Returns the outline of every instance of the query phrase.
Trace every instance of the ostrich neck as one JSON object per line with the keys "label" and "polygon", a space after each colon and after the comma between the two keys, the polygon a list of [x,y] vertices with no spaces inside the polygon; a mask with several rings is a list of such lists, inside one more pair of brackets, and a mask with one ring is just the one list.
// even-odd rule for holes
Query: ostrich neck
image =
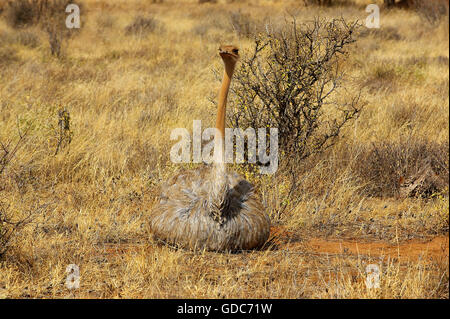
{"label": "ostrich neck", "polygon": [[216,127],[221,134],[220,138],[223,140],[225,136],[225,128],[226,108],[227,98],[230,86],[231,80],[234,71],[235,63],[225,63],[225,69],[221,88],[219,94],[218,108],[217,112]]}
{"label": "ostrich neck", "polygon": [[219,94],[219,98],[216,123],[217,133],[215,137],[215,161],[212,172],[212,179],[213,185],[210,195],[210,207],[212,216],[217,222],[222,223],[224,210],[226,207],[228,188],[228,184],[226,176],[226,168],[224,158],[224,148],[225,126],[226,104],[232,76],[234,70],[235,64],[225,63],[225,70],[221,88]]}

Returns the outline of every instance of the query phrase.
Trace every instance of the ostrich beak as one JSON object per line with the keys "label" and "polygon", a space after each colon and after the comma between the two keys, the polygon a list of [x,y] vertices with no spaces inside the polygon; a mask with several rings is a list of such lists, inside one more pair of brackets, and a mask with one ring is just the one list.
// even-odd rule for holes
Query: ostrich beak
{"label": "ostrich beak", "polygon": [[219,48],[219,55],[223,57],[226,56],[233,56],[228,52]]}

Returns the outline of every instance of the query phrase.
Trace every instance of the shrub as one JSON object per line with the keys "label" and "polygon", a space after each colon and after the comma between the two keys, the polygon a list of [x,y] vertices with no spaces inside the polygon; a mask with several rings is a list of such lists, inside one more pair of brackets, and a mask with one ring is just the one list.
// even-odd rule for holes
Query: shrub
{"label": "shrub", "polygon": [[51,50],[51,54],[59,57],[62,53],[63,41],[78,31],[75,29],[68,29],[65,24],[66,18],[65,8],[74,1],[70,0],[18,0],[16,1],[9,1],[6,10],[6,20],[8,24],[15,28],[19,28],[37,24],[47,33]]}
{"label": "shrub", "polygon": [[250,55],[241,58],[240,67],[236,70],[234,83],[232,90],[230,119],[233,126],[245,128],[277,127],[279,131],[279,146],[286,158],[298,161],[325,150],[335,143],[343,127],[352,120],[357,117],[362,107],[358,95],[343,101],[337,93],[343,91],[343,72],[341,68],[341,61],[349,45],[355,41],[353,36],[358,24],[348,24],[342,19],[334,19],[330,21],[315,20],[310,24],[297,25],[294,18],[291,24],[286,23],[280,30],[276,31],[268,27],[266,32],[257,35],[254,40],[254,46]]}
{"label": "shrub", "polygon": [[25,27],[34,24],[38,22],[40,17],[42,1],[36,0],[18,0],[14,1],[8,1],[5,11],[6,22],[11,26],[15,28]]}
{"label": "shrub", "polygon": [[59,58],[62,54],[62,44],[64,37],[64,33],[60,30],[54,25],[49,24],[46,28],[46,30],[48,37],[49,44],[50,46],[51,54]]}
{"label": "shrub", "polygon": [[448,142],[443,144],[434,143],[423,139],[414,138],[398,142],[379,142],[364,146],[359,151],[360,155],[353,168],[356,174],[366,186],[367,193],[371,196],[395,196],[399,195],[408,196],[423,196],[427,197],[448,187],[449,161],[448,163],[449,149]]}
{"label": "shrub", "polygon": [[12,145],[12,141],[10,141],[6,143],[4,143],[0,141],[0,175],[2,174],[15,156],[19,148],[23,143],[28,133],[28,127],[24,133],[23,133],[19,131],[19,138],[16,144]]}
{"label": "shrub", "polygon": [[444,0],[422,1],[414,0],[414,6],[420,17],[427,21],[432,25],[436,25],[440,22],[443,17],[448,17],[449,13],[449,4],[448,0]]}
{"label": "shrub", "polygon": [[[4,203],[0,202],[0,258],[4,255],[7,250],[10,241],[15,234],[30,221],[31,214],[17,221],[13,221],[8,207]],[[10,141],[6,143],[0,142],[0,191],[2,190],[1,185],[4,183],[1,179],[4,172],[11,163],[20,147],[24,142],[28,132],[28,129],[22,134],[19,129],[19,140],[14,144]]]}
{"label": "shrub", "polygon": [[8,1],[6,5],[5,14],[6,20],[9,25],[16,28],[25,27],[39,23],[50,18],[59,17],[62,23],[65,23],[66,14],[65,9],[69,4],[74,2],[70,0],[16,0],[12,1]]}
{"label": "shrub", "polygon": [[392,8],[392,7],[399,8],[410,9],[414,10],[418,13],[420,17],[427,21],[432,25],[437,25],[442,18],[449,15],[449,0],[426,0],[428,1],[420,0],[402,0],[398,1],[392,0],[384,0],[385,7]]}
{"label": "shrub", "polygon": [[73,35],[78,32],[78,29],[71,29],[67,28],[65,24],[66,20],[66,14],[65,9],[68,5],[72,3],[72,0],[52,0],[54,1],[47,0],[46,5],[43,11],[41,22],[42,27],[47,34],[51,52],[51,54],[57,57],[61,57],[63,53],[64,41],[65,40]]}
{"label": "shrub", "polygon": [[0,259],[4,255],[9,247],[9,244],[14,235],[15,235],[26,225],[30,222],[32,216],[31,212],[28,216],[17,221],[13,221],[10,213],[7,213],[7,208],[5,204],[0,203]]}
{"label": "shrub", "polygon": [[128,35],[139,35],[137,36],[145,35],[152,32],[156,31],[158,29],[162,29],[160,22],[153,17],[149,16],[150,17],[136,16],[132,23],[128,25],[125,29],[125,33]]}

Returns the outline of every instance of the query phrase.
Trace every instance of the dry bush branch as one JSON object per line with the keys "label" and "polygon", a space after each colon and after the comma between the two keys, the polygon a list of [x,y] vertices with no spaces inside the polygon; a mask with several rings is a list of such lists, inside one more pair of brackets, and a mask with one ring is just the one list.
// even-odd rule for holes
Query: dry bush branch
{"label": "dry bush branch", "polygon": [[9,244],[14,235],[18,232],[25,226],[30,223],[34,212],[30,211],[27,216],[17,221],[13,221],[9,213],[7,213],[9,207],[6,206],[0,202],[0,259],[5,254],[9,247]]}
{"label": "dry bush branch", "polygon": [[322,151],[333,145],[344,126],[357,117],[362,108],[358,95],[341,102],[336,99],[338,92],[344,92],[344,73],[340,68],[341,59],[347,52],[348,46],[355,41],[354,36],[358,23],[348,23],[341,19],[334,19],[330,21],[315,20],[311,23],[298,25],[294,17],[291,22],[287,22],[279,31],[268,25],[264,34],[260,34],[255,37],[253,51],[242,60],[240,68],[236,72],[232,98],[230,120],[233,126],[245,128],[277,127],[279,131],[279,144],[285,157],[296,161],[305,159],[311,155]]}
{"label": "dry bush branch", "polygon": [[0,175],[1,175],[8,165],[9,165],[16,154],[18,149],[24,141],[26,136],[27,136],[29,128],[28,128],[22,133],[18,127],[19,138],[15,145],[13,147],[12,144],[12,140],[8,141],[5,145],[4,143],[0,141],[0,150],[2,153],[0,157]]}

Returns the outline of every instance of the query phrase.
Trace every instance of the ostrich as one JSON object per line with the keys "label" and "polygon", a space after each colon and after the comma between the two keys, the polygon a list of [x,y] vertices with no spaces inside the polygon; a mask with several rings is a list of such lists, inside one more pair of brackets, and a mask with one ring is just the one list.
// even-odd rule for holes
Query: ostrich
{"label": "ostrich", "polygon": [[174,176],[163,185],[159,203],[156,204],[150,217],[150,229],[154,237],[165,242],[185,249],[217,251],[231,251],[248,250],[260,247],[265,243],[269,236],[270,228],[270,220],[252,185],[236,173],[227,170],[224,160],[223,144],[225,133],[225,118],[227,97],[234,68],[239,57],[238,50],[235,46],[228,45],[219,47],[219,53],[224,63],[225,69],[219,96],[216,125],[215,145],[218,150],[213,165],[204,166],[196,170],[185,171]]}

